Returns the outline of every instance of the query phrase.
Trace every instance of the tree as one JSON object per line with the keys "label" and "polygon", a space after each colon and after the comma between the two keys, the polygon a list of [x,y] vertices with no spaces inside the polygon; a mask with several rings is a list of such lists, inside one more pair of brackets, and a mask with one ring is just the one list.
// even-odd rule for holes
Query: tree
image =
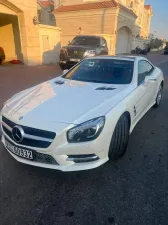
{"label": "tree", "polygon": [[147,44],[147,48],[152,49],[156,49],[160,48],[163,44],[163,40],[157,38],[155,39],[151,39],[149,43]]}

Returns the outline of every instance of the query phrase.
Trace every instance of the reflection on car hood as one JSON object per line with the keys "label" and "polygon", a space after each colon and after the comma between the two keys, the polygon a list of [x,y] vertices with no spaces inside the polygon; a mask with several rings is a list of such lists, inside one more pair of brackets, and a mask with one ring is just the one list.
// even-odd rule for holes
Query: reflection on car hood
{"label": "reflection on car hood", "polygon": [[[22,117],[25,119],[28,118],[29,122],[33,117],[37,120],[44,121],[51,121],[67,123],[72,123],[77,124],[90,119],[100,116],[104,115],[120,101],[129,94],[131,90],[130,85],[110,85],[84,82],[69,80],[61,78],[56,78],[24,91],[16,95],[6,102],[6,108],[5,112],[11,117],[15,119],[15,121]],[[111,87],[106,90],[101,88],[102,86]],[[55,82],[61,79],[65,82]]]}

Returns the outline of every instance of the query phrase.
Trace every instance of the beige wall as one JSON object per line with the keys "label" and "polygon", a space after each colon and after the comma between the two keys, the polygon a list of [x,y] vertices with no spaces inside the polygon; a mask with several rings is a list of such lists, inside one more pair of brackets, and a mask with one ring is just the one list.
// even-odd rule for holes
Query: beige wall
{"label": "beige wall", "polygon": [[[95,34],[107,34],[114,35],[115,33],[115,26],[116,22],[115,9],[104,9],[100,10],[85,10],[80,11],[72,12],[57,13],[56,16],[57,24],[61,29],[62,34],[61,35],[61,44],[63,45],[67,45],[69,40],[70,41],[77,35],[82,34],[86,34],[90,35]],[[81,28],[81,31],[78,29]]]}
{"label": "beige wall", "polygon": [[[115,1],[127,7],[130,7],[132,1],[132,9],[137,16],[136,23],[137,28],[133,28],[137,31],[135,31],[135,35],[139,35],[144,37],[148,37],[150,29],[150,24],[151,18],[152,14],[148,20],[148,13],[146,13],[146,9],[144,8],[145,0],[117,0]],[[80,4],[90,2],[94,2],[105,1],[107,0],[55,0],[56,5],[57,7],[61,5],[69,5]]]}
{"label": "beige wall", "polygon": [[82,4],[83,2],[83,0],[63,0],[62,3],[64,5],[69,5]]}
{"label": "beige wall", "polygon": [[65,5],[63,6],[68,5],[73,5],[78,4],[89,3],[90,2],[91,3],[96,2],[107,1],[109,0],[55,0],[55,6],[57,7],[61,5]]}
{"label": "beige wall", "polygon": [[150,32],[151,17],[151,15],[150,10],[145,10],[144,14],[143,23],[142,21],[140,36],[144,37],[148,37]]}
{"label": "beige wall", "polygon": [[59,61],[59,55],[61,46],[60,41],[60,28],[51,26],[43,25],[39,25],[40,41],[41,56],[41,60],[43,64],[57,64]]}
{"label": "beige wall", "polygon": [[120,9],[118,13],[117,26],[117,30],[121,29],[119,28],[125,27],[123,26],[129,27],[129,28],[133,34],[136,24],[135,26],[136,16],[133,15],[123,9]]}
{"label": "beige wall", "polygon": [[[87,10],[83,10],[79,11],[56,13],[56,18],[58,26],[60,27],[62,32],[61,37],[61,45],[67,45],[69,40],[70,42],[75,36],[80,34],[95,35],[100,35],[104,36],[107,41],[109,50],[109,54],[115,54],[116,52],[117,39],[118,31],[123,27],[127,27],[130,31],[130,36],[128,45],[129,47],[129,51],[131,50],[132,42],[132,36],[135,30],[135,26],[136,16],[129,13],[129,12],[122,9],[114,8],[109,9]],[[81,28],[81,31],[78,29]]]}
{"label": "beige wall", "polygon": [[[129,53],[131,52],[132,44],[132,38],[135,31],[136,25],[135,26],[136,16],[132,14],[131,14],[127,11],[122,8],[120,9],[119,10],[117,16],[117,23],[116,34],[115,45],[116,47],[115,52],[116,54],[121,53]],[[127,50],[125,51],[127,52],[122,52],[122,48]],[[125,38],[124,40],[124,36],[125,34]],[[124,43],[124,47],[123,45]]]}

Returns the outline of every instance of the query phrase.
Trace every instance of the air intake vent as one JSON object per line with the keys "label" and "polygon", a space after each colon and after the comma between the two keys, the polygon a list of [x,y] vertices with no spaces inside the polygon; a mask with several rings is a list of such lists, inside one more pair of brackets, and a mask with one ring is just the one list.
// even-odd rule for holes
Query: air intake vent
{"label": "air intake vent", "polygon": [[59,80],[55,82],[55,84],[60,85],[61,85],[65,83],[63,80]]}
{"label": "air intake vent", "polygon": [[99,87],[94,90],[115,90],[116,88],[104,86],[103,87]]}

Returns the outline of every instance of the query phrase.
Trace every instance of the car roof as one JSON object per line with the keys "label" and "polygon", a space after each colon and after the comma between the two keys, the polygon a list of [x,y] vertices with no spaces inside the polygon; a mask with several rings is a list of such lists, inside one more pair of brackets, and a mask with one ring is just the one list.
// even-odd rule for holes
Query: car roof
{"label": "car roof", "polygon": [[98,38],[102,38],[102,36],[98,35],[78,35],[73,38],[80,37],[85,37]]}
{"label": "car roof", "polygon": [[93,59],[111,59],[122,60],[133,61],[143,59],[148,60],[146,58],[139,56],[126,55],[122,55],[112,56],[106,55],[108,56],[97,56],[90,58]]}

